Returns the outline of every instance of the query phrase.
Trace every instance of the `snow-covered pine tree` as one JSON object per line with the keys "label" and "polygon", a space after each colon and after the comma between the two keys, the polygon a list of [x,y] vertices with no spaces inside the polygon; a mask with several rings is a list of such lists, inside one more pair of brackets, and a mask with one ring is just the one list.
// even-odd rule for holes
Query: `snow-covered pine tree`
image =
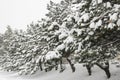
{"label": "snow-covered pine tree", "polygon": [[7,28],[7,29],[3,35],[2,34],[3,37],[1,49],[3,53],[2,52],[3,56],[0,58],[2,59],[1,62],[1,67],[3,67],[4,68],[7,64],[6,63],[8,59],[9,56],[7,55],[9,55],[8,50],[9,50],[8,46],[9,46],[12,39],[13,33],[13,31],[9,25]]}
{"label": "snow-covered pine tree", "polygon": [[[81,13],[80,13],[79,12],[79,17],[77,21],[76,19],[78,25],[80,29],[84,29],[82,36],[80,36],[79,40],[80,46],[78,46],[78,50],[75,52],[79,52],[79,54],[82,60],[83,63],[83,61],[87,62],[91,61],[95,63],[97,61],[103,62],[112,58],[115,57],[118,52],[116,51],[119,50],[119,46],[118,48],[117,45],[116,45],[119,40],[120,39],[116,36],[119,35],[119,23],[118,25],[119,19],[119,4],[115,4],[114,0],[109,2],[101,2],[103,1],[98,2],[97,0],[91,0],[91,4],[90,2],[88,6],[87,2],[80,10],[78,10],[80,12],[80,11],[81,10]],[[110,77],[110,73],[107,73],[108,78]],[[79,49],[83,48],[82,49],[82,50]],[[111,5],[113,4],[114,4],[115,5]],[[95,55],[94,57],[92,56]],[[77,12],[76,10],[75,12]],[[99,67],[101,67],[100,65]],[[108,66],[107,68],[109,68]],[[87,4],[87,7],[86,5]]]}
{"label": "snow-covered pine tree", "polygon": [[[108,66],[107,69],[108,71],[109,69],[109,67],[108,60],[115,57],[119,50],[119,49],[118,45],[116,45],[119,40],[119,37],[116,35],[119,35],[119,20],[120,16],[119,7],[119,3],[117,3],[117,0],[104,1],[100,0],[81,0],[79,3],[77,2],[72,3],[72,0],[70,4],[67,8],[69,9],[70,13],[62,20],[62,24],[60,24],[60,29],[63,24],[64,24],[64,28],[71,34],[73,38],[75,38],[73,42],[76,44],[78,49],[76,50],[75,51],[80,58],[82,62],[87,63],[91,62],[89,63],[93,64],[92,63],[96,64],[96,62],[98,62],[101,64],[100,68],[103,67],[104,67],[101,63],[103,63],[107,65]],[[107,73],[105,69],[106,68],[101,68],[106,72],[108,79],[110,76],[110,75],[109,71]],[[66,37],[62,42],[61,44],[65,42],[63,41],[69,37],[67,36],[66,36]],[[93,56],[94,54],[94,58]],[[106,63],[107,60],[107,64]],[[66,12],[67,14],[67,11]],[[97,64],[98,66],[98,63]]]}

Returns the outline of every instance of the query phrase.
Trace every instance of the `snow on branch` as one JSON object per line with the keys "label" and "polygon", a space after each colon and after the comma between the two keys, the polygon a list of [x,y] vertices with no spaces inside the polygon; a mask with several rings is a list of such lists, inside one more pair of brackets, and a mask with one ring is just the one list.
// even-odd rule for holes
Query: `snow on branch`
{"label": "snow on branch", "polygon": [[120,39],[118,39],[112,42],[110,42],[106,44],[102,44],[102,47],[110,45],[117,42],[118,41],[120,41]]}
{"label": "snow on branch", "polygon": [[48,60],[57,59],[55,58],[60,58],[61,56],[58,51],[50,51],[45,55],[45,59]]}

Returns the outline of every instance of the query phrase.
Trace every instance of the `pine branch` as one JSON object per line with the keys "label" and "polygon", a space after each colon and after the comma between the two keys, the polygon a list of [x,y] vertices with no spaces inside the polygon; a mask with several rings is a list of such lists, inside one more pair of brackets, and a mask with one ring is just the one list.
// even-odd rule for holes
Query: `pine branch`
{"label": "pine branch", "polygon": [[102,47],[107,46],[114,43],[118,41],[120,41],[120,39],[118,39],[114,41],[106,44],[103,44]]}
{"label": "pine branch", "polygon": [[96,21],[100,19],[101,18],[102,18],[107,14],[110,12],[111,12],[113,11],[109,11],[105,12],[105,13],[100,15],[100,16],[95,19],[91,20],[91,22],[85,23],[84,26],[87,26],[91,24],[91,23]]}

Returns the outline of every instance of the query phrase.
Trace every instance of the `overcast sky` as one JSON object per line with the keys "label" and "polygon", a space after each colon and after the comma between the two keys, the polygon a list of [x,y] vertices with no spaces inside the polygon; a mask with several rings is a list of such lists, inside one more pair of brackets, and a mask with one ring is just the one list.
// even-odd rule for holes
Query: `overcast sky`
{"label": "overcast sky", "polygon": [[[6,26],[9,25],[14,29],[26,29],[26,25],[31,23],[32,21],[36,21],[41,19],[41,17],[43,17],[47,11],[46,8],[47,2],[48,4],[50,0],[0,0],[0,33],[2,33],[6,30]],[[59,0],[51,0],[55,2],[61,1]]]}

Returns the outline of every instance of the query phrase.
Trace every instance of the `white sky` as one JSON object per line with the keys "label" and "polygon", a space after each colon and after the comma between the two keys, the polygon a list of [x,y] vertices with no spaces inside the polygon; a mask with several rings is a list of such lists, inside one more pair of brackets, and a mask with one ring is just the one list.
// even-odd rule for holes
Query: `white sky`
{"label": "white sky", "polygon": [[[47,12],[46,7],[48,2],[49,3],[50,0],[0,0],[0,33],[2,33],[6,30],[6,26],[9,25],[14,29],[24,29],[22,30],[26,29],[26,25],[31,23],[32,21],[36,21],[41,19],[45,14]],[[55,2],[61,1],[59,0],[51,0]]]}

